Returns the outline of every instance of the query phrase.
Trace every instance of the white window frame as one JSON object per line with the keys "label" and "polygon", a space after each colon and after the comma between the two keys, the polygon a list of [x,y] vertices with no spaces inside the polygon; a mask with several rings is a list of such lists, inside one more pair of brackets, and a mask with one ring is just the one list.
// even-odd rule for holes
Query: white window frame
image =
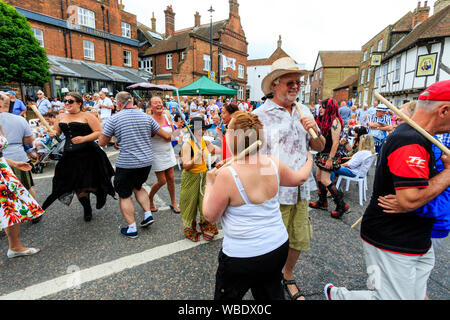
{"label": "white window frame", "polygon": [[400,80],[401,62],[401,56],[400,56],[395,59],[395,67],[394,78],[394,82],[399,82]]}
{"label": "white window frame", "polygon": [[378,50],[376,51],[381,52],[383,51],[383,39],[380,39],[378,43]]}
{"label": "white window frame", "polygon": [[203,57],[203,71],[211,71],[211,56],[206,54],[204,54]]}
{"label": "white window frame", "polygon": [[239,85],[238,94],[237,98],[240,100],[242,100],[244,96],[244,88],[240,86]]}
{"label": "white window frame", "polygon": [[95,45],[93,41],[83,40],[84,59],[91,60],[95,60]]}
{"label": "white window frame", "polygon": [[361,75],[360,84],[364,84],[365,82],[365,76],[366,70],[365,68],[361,70]]}
{"label": "white window frame", "polygon": [[185,57],[186,54],[184,50],[182,53],[181,51],[181,59],[182,61],[186,58]]}
{"label": "white window frame", "polygon": [[238,78],[243,79],[245,78],[245,69],[244,65],[240,65],[239,63],[238,68]]}
{"label": "white window frame", "polygon": [[123,37],[130,38],[131,40],[131,26],[130,24],[125,22],[121,22],[122,36]]}
{"label": "white window frame", "polygon": [[363,56],[363,61],[366,61],[367,59],[367,50],[365,50]]}
{"label": "white window frame", "polygon": [[166,70],[172,70],[173,64],[173,55],[171,54],[166,54]]}
{"label": "white window frame", "polygon": [[78,7],[78,24],[89,27],[95,29],[95,12],[92,11],[81,7]]}
{"label": "white window frame", "polygon": [[[132,54],[130,50],[123,50],[124,60],[124,66],[131,67],[132,67]],[[127,61],[128,59],[128,63]]]}
{"label": "white window frame", "polygon": [[38,40],[41,47],[44,47],[44,37],[43,30],[35,28],[32,28],[35,38]]}
{"label": "white window frame", "polygon": [[367,78],[366,82],[369,83],[370,83],[371,75],[371,69],[369,66],[367,69]]}
{"label": "white window frame", "polygon": [[375,75],[374,88],[378,88],[380,83],[380,79],[381,77],[380,75],[381,69],[382,68],[378,67],[376,68],[375,69]]}
{"label": "white window frame", "polygon": [[382,64],[382,77],[381,75],[382,81],[381,86],[385,87],[387,83],[388,73],[388,64],[384,64],[383,66]]}
{"label": "white window frame", "polygon": [[152,66],[152,57],[147,57],[143,58],[139,58],[139,69],[142,69],[150,73],[153,73]]}

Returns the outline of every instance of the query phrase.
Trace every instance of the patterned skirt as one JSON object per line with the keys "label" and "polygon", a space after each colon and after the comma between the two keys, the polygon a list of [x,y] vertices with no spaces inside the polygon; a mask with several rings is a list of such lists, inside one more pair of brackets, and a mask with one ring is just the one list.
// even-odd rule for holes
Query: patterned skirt
{"label": "patterned skirt", "polygon": [[0,227],[4,229],[20,223],[40,217],[44,212],[43,210],[37,202],[29,193],[14,174],[4,158],[0,158]]}
{"label": "patterned skirt", "polygon": [[[210,224],[204,217],[202,211],[202,205],[206,179],[206,173],[194,173],[184,170],[182,174],[180,193],[180,204],[181,216],[183,221],[184,233],[187,238],[195,242],[200,241],[200,236],[203,235],[204,240],[209,241],[213,240],[214,236],[218,234],[217,224]],[[197,231],[197,213],[200,212],[200,220],[199,222],[200,232]]]}

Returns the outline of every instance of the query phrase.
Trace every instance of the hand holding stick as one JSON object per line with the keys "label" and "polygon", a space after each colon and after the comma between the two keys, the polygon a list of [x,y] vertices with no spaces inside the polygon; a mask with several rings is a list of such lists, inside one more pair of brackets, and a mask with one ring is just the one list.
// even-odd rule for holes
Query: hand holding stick
{"label": "hand holding stick", "polygon": [[56,133],[53,129],[48,123],[39,111],[35,105],[31,105],[31,107],[33,111],[39,119],[43,125],[47,128],[49,133],[54,136],[57,141],[58,139],[58,142],[62,142],[61,141]]}
{"label": "hand holding stick", "polygon": [[[298,103],[295,103],[295,106],[298,112],[302,118],[305,117],[303,111],[302,112],[300,105],[299,107]],[[311,128],[307,131],[309,132],[313,139],[317,139],[318,137],[315,131]]]}
{"label": "hand holding stick", "polygon": [[262,142],[261,141],[257,141],[238,155],[231,158],[227,160],[223,166],[221,168],[217,169],[216,174],[217,175],[220,170],[231,165],[233,162],[241,160],[247,156],[249,154],[255,150],[262,145]]}
{"label": "hand holding stick", "polygon": [[434,144],[440,149],[448,156],[450,156],[450,150],[430,134],[422,128],[416,123],[406,115],[397,108],[394,106],[386,99],[377,92],[373,95],[390,109],[398,116],[401,118],[421,134],[428,140]]}

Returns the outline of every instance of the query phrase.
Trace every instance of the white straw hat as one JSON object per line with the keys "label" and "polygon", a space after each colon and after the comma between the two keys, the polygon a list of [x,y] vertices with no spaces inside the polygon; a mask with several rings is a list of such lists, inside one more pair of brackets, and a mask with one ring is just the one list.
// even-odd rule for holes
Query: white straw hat
{"label": "white straw hat", "polygon": [[272,88],[271,88],[273,81],[287,74],[295,74],[302,75],[306,74],[306,70],[300,70],[296,63],[292,58],[288,57],[284,57],[277,60],[273,63],[271,67],[271,71],[263,80],[261,86],[262,91],[266,95],[272,93]]}

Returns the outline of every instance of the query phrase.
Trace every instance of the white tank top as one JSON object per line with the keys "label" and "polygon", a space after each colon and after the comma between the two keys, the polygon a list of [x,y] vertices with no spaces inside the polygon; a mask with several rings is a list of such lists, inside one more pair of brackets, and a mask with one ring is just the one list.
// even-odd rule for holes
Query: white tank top
{"label": "white tank top", "polygon": [[[267,201],[263,204],[257,205],[251,203],[248,198],[236,171],[231,167],[229,167],[241,196],[246,204],[236,207],[228,206],[221,219],[221,222],[224,234],[223,247],[223,251],[227,256],[235,258],[248,258],[260,256],[268,253],[278,248],[288,240],[288,234],[282,219],[278,198],[278,194],[272,199]],[[278,171],[275,163],[270,159],[276,173],[278,185],[279,183]]]}

